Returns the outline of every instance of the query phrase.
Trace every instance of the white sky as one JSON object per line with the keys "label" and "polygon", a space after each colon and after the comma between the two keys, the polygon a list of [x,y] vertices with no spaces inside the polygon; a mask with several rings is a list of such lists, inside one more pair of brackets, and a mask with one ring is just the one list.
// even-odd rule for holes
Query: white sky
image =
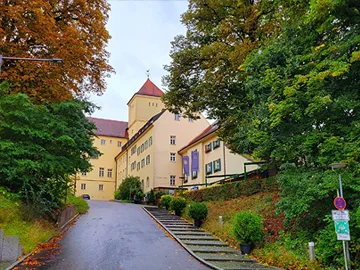
{"label": "white sky", "polygon": [[126,121],[128,120],[128,112],[127,103],[134,93],[138,91],[147,78],[146,74],[146,70],[150,69],[150,78],[159,88],[163,90],[161,79],[166,72],[163,68],[164,64],[169,64],[171,60],[169,54],[171,47],[170,43],[176,35],[185,34],[185,28],[180,22],[180,15],[187,10],[188,0],[171,1],[163,0],[142,1],[138,0],[109,0],[111,7],[107,28],[112,38],[109,43],[108,50],[111,54],[110,59],[110,63],[116,71],[107,81],[107,91],[101,96],[91,95],[90,99],[102,108],[96,112],[91,116],[102,118]]}

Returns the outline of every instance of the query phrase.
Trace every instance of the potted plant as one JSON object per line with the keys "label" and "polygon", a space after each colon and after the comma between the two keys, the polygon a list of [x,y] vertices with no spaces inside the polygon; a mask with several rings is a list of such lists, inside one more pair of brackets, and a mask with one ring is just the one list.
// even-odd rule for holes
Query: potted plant
{"label": "potted plant", "polygon": [[238,240],[242,254],[249,254],[256,243],[260,242],[263,238],[263,226],[261,217],[253,213],[246,211],[241,211],[236,214],[233,220],[233,231],[234,237]]}
{"label": "potted plant", "polygon": [[160,201],[160,205],[166,209],[167,210],[169,209],[171,201],[173,200],[173,196],[169,195],[162,195]]}
{"label": "potted plant", "polygon": [[180,197],[176,198],[175,198],[170,202],[170,206],[171,210],[173,210],[177,216],[181,216],[181,214],[186,207],[186,200],[184,198]]}
{"label": "potted plant", "polygon": [[208,209],[205,203],[201,203],[197,202],[199,203],[194,203],[190,205],[189,210],[189,216],[194,219],[194,226],[199,228],[201,225],[203,220],[205,220],[208,214]]}

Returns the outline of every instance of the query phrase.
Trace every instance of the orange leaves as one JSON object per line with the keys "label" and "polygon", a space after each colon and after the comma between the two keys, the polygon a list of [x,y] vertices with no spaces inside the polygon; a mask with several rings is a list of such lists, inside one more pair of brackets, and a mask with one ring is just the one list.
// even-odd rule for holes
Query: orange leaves
{"label": "orange leaves", "polygon": [[[37,58],[60,58],[64,60],[64,65],[60,66],[52,63],[4,60],[2,67],[1,80],[8,80],[11,84],[13,93],[21,92],[30,95],[33,101],[47,100],[53,102],[71,99],[73,94],[82,95],[87,92],[94,92],[101,94],[106,88],[104,78],[114,71],[108,63],[108,53],[105,48],[110,37],[105,27],[108,17],[109,6],[105,0],[57,1],[34,0],[28,1],[6,2],[0,6],[0,46],[2,55],[7,56]],[[98,59],[92,62],[91,59]]]}

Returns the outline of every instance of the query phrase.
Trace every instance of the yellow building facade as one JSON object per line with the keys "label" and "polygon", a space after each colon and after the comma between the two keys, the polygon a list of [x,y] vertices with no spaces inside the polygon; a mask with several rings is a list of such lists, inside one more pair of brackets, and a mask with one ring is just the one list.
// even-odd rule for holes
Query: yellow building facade
{"label": "yellow building facade", "polygon": [[[184,174],[182,160],[182,156],[189,156],[191,162],[191,153],[197,150],[199,158],[199,170],[186,177],[187,184],[202,184],[206,182],[211,183],[221,179],[210,177],[217,176],[244,173],[244,164],[251,161],[240,155],[233,154],[218,138],[216,134],[217,126],[209,124],[207,120],[200,114],[197,120],[182,117],[166,110],[161,98],[164,93],[153,83],[148,78],[143,86],[132,96],[128,103],[128,122],[103,119],[88,117],[97,126],[95,133],[98,137],[94,138],[94,146],[98,148],[102,155],[98,157],[91,157],[92,171],[80,174],[75,177],[76,195],[80,196],[86,194],[93,200],[110,200],[114,198],[114,192],[125,178],[129,176],[139,176],[144,193],[148,193],[152,189],[172,192],[184,183]],[[249,165],[246,170],[251,171],[257,169],[258,165]]]}
{"label": "yellow building facade", "polygon": [[[193,185],[197,188],[205,187],[204,183],[211,184],[230,177],[233,175],[243,174],[246,165],[246,171],[249,173],[260,168],[255,164],[251,164],[253,161],[239,154],[232,153],[220,139],[216,134],[218,127],[216,123],[205,129],[190,141],[187,145],[181,148],[178,152],[182,157],[185,156],[189,158],[189,176],[184,175],[184,185]],[[198,170],[192,170],[192,152],[197,152],[198,160]]]}

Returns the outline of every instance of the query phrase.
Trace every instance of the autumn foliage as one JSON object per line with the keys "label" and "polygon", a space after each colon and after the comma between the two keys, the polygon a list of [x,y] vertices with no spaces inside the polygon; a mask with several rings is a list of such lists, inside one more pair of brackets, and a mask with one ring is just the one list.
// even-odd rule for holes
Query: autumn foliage
{"label": "autumn foliage", "polygon": [[65,62],[61,65],[44,62],[14,61],[3,60],[0,80],[5,80],[11,83],[12,93],[26,93],[32,101],[39,102],[45,101],[56,102],[71,99],[74,95],[81,96],[88,92],[102,94],[106,86],[105,79],[114,70],[108,63],[109,54],[105,48],[110,37],[105,25],[108,19],[109,4],[104,0],[34,0],[30,1],[24,0],[17,1],[11,0],[0,0],[0,54],[5,57],[56,58],[60,58]]}

